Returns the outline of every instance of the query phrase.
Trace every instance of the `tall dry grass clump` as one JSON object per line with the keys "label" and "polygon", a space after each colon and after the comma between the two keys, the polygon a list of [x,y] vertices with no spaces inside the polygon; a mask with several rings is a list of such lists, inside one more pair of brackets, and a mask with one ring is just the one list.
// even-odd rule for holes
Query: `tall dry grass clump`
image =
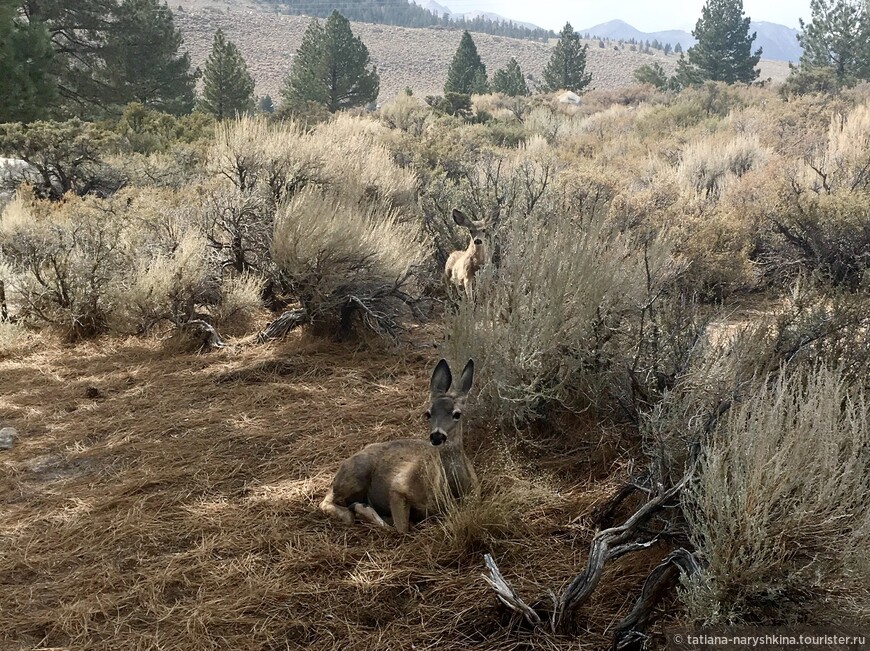
{"label": "tall dry grass clump", "polygon": [[719,138],[709,138],[697,140],[685,148],[678,170],[678,177],[687,192],[706,198],[716,198],[721,195],[729,181],[740,177],[752,170],[761,167],[767,158],[767,153],[755,135],[736,135],[726,140]]}
{"label": "tall dry grass clump", "polygon": [[847,383],[840,372],[823,367],[810,371],[787,373],[759,384],[734,408],[716,432],[703,459],[699,477],[683,498],[693,535],[693,542],[707,565],[699,579],[686,585],[682,596],[691,620],[707,624],[750,623],[794,623],[808,621],[863,623],[870,621],[870,578],[866,572],[870,559],[865,537],[870,528],[870,507],[866,501],[870,486],[870,425],[863,391]]}
{"label": "tall dry grass clump", "polygon": [[322,166],[323,182],[330,191],[349,202],[361,202],[368,201],[383,202],[395,207],[406,207],[414,202],[417,190],[417,176],[412,170],[400,167],[394,162],[392,154],[383,142],[388,132],[387,128],[372,119],[341,114],[330,121],[320,125],[312,135],[312,145],[318,153]]}
{"label": "tall dry grass clump", "polygon": [[312,321],[331,327],[337,324],[341,330],[349,329],[353,315],[360,314],[366,323],[378,330],[394,328],[398,308],[413,280],[413,271],[423,260],[426,254],[419,226],[401,221],[396,213],[384,206],[362,207],[308,188],[280,207],[276,216],[271,251],[281,281],[299,300]]}
{"label": "tall dry grass clump", "polygon": [[852,192],[859,190],[865,191],[870,190],[870,102],[856,106],[848,114],[836,113],[831,116],[826,147],[804,162],[801,179],[805,185],[816,192],[830,193],[839,190]]}
{"label": "tall dry grass clump", "polygon": [[645,247],[626,235],[612,231],[601,217],[583,221],[556,214],[547,221],[536,222],[519,218],[511,220],[506,229],[504,251],[499,267],[490,266],[478,274],[474,300],[464,301],[446,321],[446,347],[454,359],[475,358],[482,370],[476,394],[482,418],[514,426],[538,419],[546,411],[555,407],[578,411],[593,408],[607,411],[612,405],[611,383],[616,359],[626,353],[613,341],[616,329],[625,328],[630,315],[638,315],[652,285],[659,283],[668,271],[668,247],[664,239],[651,239]]}
{"label": "tall dry grass clump", "polygon": [[424,102],[413,96],[402,94],[379,109],[378,114],[383,123],[390,128],[400,130],[415,136],[422,135],[431,114],[431,110]]}

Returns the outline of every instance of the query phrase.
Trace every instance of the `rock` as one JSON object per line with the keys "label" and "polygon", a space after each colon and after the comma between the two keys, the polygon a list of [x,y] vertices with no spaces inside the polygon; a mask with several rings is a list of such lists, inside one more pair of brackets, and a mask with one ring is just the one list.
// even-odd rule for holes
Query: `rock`
{"label": "rock", "polygon": [[14,441],[17,437],[17,431],[11,427],[6,427],[1,429],[0,430],[0,449],[10,449],[13,445]]}
{"label": "rock", "polygon": [[578,105],[581,103],[581,99],[575,92],[567,91],[558,96],[558,102],[564,104]]}

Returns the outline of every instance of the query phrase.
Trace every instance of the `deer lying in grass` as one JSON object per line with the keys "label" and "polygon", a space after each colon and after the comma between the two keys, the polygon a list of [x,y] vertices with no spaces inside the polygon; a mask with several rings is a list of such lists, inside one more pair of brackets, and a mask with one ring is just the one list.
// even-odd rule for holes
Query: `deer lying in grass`
{"label": "deer lying in grass", "polygon": [[448,280],[459,290],[465,292],[466,296],[471,296],[473,280],[476,273],[487,261],[488,254],[486,239],[488,224],[487,220],[474,221],[469,218],[460,210],[454,209],[452,215],[453,219],[456,224],[469,230],[471,238],[468,246],[465,250],[452,252],[448,258],[445,267],[445,274]]}
{"label": "deer lying in grass", "polygon": [[474,365],[472,359],[467,362],[456,388],[451,392],[452,376],[448,363],[442,358],[434,369],[430,384],[430,406],[424,414],[430,424],[429,440],[405,439],[370,444],[341,464],[330,489],[320,506],[321,510],[347,524],[353,524],[355,515],[382,527],[390,526],[382,518],[390,516],[396,531],[407,533],[411,519],[416,521],[442,511],[449,497],[458,498],[474,490],[477,480],[473,467],[463,448],[461,420],[463,406],[473,381]]}

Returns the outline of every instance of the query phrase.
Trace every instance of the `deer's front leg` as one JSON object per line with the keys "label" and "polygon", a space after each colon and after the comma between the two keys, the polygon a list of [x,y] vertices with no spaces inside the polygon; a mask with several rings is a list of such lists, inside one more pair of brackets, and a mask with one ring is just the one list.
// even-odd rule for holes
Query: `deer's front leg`
{"label": "deer's front leg", "polygon": [[397,531],[401,533],[407,533],[409,529],[410,509],[410,505],[404,495],[392,490],[390,497],[390,508],[394,526]]}

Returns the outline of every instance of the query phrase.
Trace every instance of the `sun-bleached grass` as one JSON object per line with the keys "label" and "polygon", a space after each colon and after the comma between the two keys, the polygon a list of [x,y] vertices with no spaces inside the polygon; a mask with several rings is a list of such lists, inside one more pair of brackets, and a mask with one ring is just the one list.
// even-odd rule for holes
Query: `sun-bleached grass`
{"label": "sun-bleached grass", "polygon": [[714,199],[720,196],[728,183],[763,165],[768,155],[755,135],[739,135],[725,140],[720,137],[702,139],[689,144],[684,151],[678,170],[678,177],[686,191],[701,197]]}
{"label": "sun-bleached grass", "polygon": [[848,114],[836,113],[831,116],[826,147],[804,162],[800,178],[805,185],[817,192],[831,193],[840,190],[851,192],[858,190],[865,191],[870,190],[870,101],[854,107]]}
{"label": "sun-bleached grass", "polygon": [[26,352],[27,348],[36,341],[36,336],[25,328],[22,324],[13,322],[6,320],[0,320],[0,358],[10,355]]}
{"label": "sun-bleached grass", "polygon": [[823,367],[809,372],[780,372],[778,377],[762,381],[736,406],[715,433],[702,462],[699,477],[686,494],[683,504],[691,525],[693,542],[706,564],[700,579],[685,586],[681,597],[691,619],[708,625],[744,622],[792,623],[810,621],[870,622],[870,583],[860,569],[870,564],[870,556],[862,538],[870,526],[870,478],[866,472],[870,459],[870,428],[864,394],[858,387],[850,387],[838,371]]}

